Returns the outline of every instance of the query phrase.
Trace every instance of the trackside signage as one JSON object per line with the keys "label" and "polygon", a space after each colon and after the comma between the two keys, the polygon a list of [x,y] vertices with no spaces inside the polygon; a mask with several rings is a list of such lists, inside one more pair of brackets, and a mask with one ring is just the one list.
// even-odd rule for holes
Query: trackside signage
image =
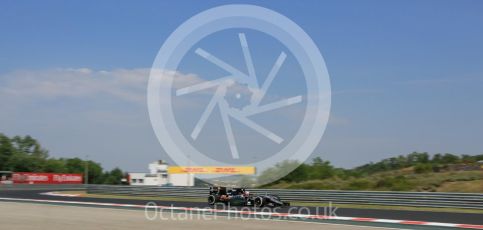
{"label": "trackside signage", "polygon": [[221,167],[211,166],[188,166],[190,167],[182,166],[172,166],[168,167],[168,173],[171,174],[188,174],[186,173],[193,174],[236,174],[251,175],[255,174],[255,167],[249,166],[225,166]]}
{"label": "trackside signage", "polygon": [[16,172],[12,174],[12,180],[14,184],[82,184],[83,180],[82,174],[69,174],[47,173],[38,173],[20,172]]}

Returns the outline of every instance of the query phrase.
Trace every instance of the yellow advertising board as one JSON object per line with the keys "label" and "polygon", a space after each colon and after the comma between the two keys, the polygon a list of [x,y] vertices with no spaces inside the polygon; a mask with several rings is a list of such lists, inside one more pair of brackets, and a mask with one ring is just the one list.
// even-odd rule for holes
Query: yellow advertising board
{"label": "yellow advertising board", "polygon": [[169,166],[168,169],[168,173],[171,174],[188,174],[186,173],[194,174],[238,174],[251,175],[255,174],[255,167],[249,166],[219,166],[221,167],[213,166]]}

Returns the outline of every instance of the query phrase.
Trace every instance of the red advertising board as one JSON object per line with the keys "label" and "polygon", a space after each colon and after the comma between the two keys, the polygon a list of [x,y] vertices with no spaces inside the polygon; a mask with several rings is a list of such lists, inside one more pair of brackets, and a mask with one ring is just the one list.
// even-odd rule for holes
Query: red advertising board
{"label": "red advertising board", "polygon": [[12,175],[12,180],[14,184],[83,184],[83,178],[82,174],[71,174],[49,173],[39,173],[17,172],[13,172]]}

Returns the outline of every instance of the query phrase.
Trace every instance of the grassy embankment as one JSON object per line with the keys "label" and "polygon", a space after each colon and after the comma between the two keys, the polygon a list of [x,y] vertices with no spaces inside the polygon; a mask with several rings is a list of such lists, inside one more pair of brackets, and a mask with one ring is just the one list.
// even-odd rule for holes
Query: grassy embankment
{"label": "grassy embankment", "polygon": [[483,171],[479,170],[471,171],[455,171],[439,172],[417,173],[411,168],[377,173],[363,177],[355,178],[349,178],[343,179],[335,177],[321,180],[313,180],[298,182],[293,182],[289,183],[284,181],[268,186],[270,188],[293,189],[317,189],[340,190],[359,190],[382,191],[399,191],[456,192],[483,193]]}

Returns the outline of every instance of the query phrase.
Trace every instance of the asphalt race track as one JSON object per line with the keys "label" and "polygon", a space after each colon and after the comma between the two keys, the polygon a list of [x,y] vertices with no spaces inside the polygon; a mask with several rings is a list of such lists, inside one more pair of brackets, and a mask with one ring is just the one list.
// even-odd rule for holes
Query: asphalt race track
{"label": "asphalt race track", "polygon": [[293,221],[271,221],[251,219],[244,219],[221,217],[214,219],[199,219],[195,217],[183,219],[159,219],[147,220],[144,215],[144,212],[140,211],[121,209],[105,209],[101,208],[66,206],[25,203],[20,203],[2,202],[0,206],[0,229],[31,230],[41,229],[58,230],[112,229],[121,230],[141,229],[145,230],[170,229],[184,229],[189,230],[194,229],[201,230],[224,229],[263,230],[269,230],[273,229],[282,230],[305,229],[348,230],[360,230],[377,229],[373,227],[320,223]]}
{"label": "asphalt race track", "polygon": [[[419,221],[434,222],[453,223],[464,224],[483,225],[483,214],[457,213],[418,211],[385,210],[367,209],[357,209],[341,208],[336,210],[337,216],[386,219],[404,220]],[[14,191],[10,190],[0,190],[0,198],[7,198],[35,199],[48,200],[74,201],[91,202],[112,203],[125,204],[131,204],[144,205],[151,200],[112,199],[102,198],[80,197],[71,197],[51,196],[40,194],[48,191],[42,190],[43,191],[32,190],[18,190]],[[199,208],[207,208],[207,203],[193,202],[164,201],[151,201],[162,206],[188,207]],[[316,208],[312,207],[294,207],[289,211],[292,213],[297,212],[299,208],[309,209],[312,213],[316,213]],[[276,211],[280,212],[287,212],[289,208],[283,208]]]}

